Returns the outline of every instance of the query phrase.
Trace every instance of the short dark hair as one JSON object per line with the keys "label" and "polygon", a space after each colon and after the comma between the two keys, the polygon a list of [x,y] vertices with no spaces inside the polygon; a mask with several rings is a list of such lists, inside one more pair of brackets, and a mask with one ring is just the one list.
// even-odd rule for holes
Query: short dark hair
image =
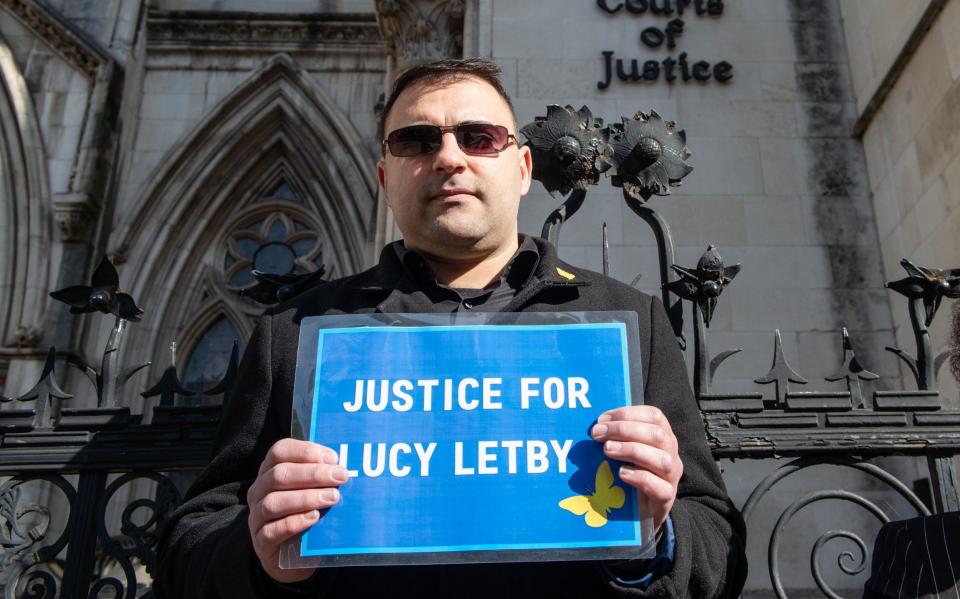
{"label": "short dark hair", "polygon": [[953,375],[959,384],[960,382],[960,301],[953,301],[952,324],[952,329],[950,345],[954,352],[950,359],[950,364]]}
{"label": "short dark hair", "polygon": [[498,64],[491,59],[474,57],[463,59],[445,59],[413,66],[405,70],[397,77],[378,117],[378,130],[379,140],[385,137],[385,122],[396,100],[403,91],[417,83],[435,84],[456,82],[468,78],[477,78],[491,85],[504,100],[514,114],[513,104],[501,81],[501,70]]}

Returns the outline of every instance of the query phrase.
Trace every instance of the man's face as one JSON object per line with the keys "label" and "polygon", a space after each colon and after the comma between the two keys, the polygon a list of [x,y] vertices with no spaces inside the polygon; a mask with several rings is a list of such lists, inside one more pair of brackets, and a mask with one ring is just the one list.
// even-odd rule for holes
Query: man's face
{"label": "man's face", "polygon": [[[502,153],[491,155],[472,155],[464,153],[458,145],[453,132],[443,134],[441,148],[432,154],[409,157],[395,157],[387,150],[385,158],[378,165],[379,182],[407,246],[435,256],[451,259],[467,259],[484,255],[517,243],[517,215],[520,198],[528,192],[530,185],[531,161],[529,149],[512,142]],[[516,134],[514,119],[509,107],[492,86],[482,80],[470,77],[462,80],[437,84],[415,84],[403,91],[394,104],[385,124],[386,133],[405,126],[420,124],[448,126],[471,122],[484,122],[506,126],[511,134]]]}

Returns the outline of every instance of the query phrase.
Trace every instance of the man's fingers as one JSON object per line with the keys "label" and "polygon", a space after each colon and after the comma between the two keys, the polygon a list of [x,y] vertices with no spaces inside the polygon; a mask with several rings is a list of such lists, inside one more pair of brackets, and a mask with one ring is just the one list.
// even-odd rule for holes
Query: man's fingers
{"label": "man's fingers", "polygon": [[598,423],[605,423],[608,421],[620,421],[624,420],[649,423],[672,431],[669,421],[660,409],[653,406],[645,405],[640,405],[636,406],[627,406],[611,410],[602,414],[598,419]]}
{"label": "man's fingers", "polygon": [[308,463],[306,464],[287,462],[276,465],[260,474],[248,491],[247,495],[248,505],[254,505],[269,493],[275,491],[309,489],[325,487],[336,487],[345,483],[348,478],[346,469],[342,466],[336,465]]}
{"label": "man's fingers", "polygon": [[343,466],[324,464],[302,464],[289,462],[276,465],[260,477],[271,489],[276,490],[307,489],[305,488],[338,486],[346,482],[348,478],[347,471]]}
{"label": "man's fingers", "polygon": [[267,453],[259,469],[261,474],[278,464],[286,462],[305,463],[316,463],[337,464],[339,460],[338,454],[331,449],[315,443],[289,438],[285,438],[275,443]]}
{"label": "man's fingers", "polygon": [[675,471],[678,467],[682,468],[679,458],[669,452],[641,443],[623,442],[610,440],[604,443],[603,448],[604,454],[611,458],[628,463],[639,469],[650,471],[656,475],[669,481],[680,480]]}
{"label": "man's fingers", "polygon": [[607,420],[598,423],[591,429],[591,433],[595,440],[600,441],[612,440],[616,441],[641,443],[672,452],[677,449],[677,440],[670,429],[665,429],[655,424],[637,421],[623,420]]}
{"label": "man's fingers", "polygon": [[664,512],[668,512],[676,497],[676,486],[649,471],[633,468],[627,465],[621,467],[619,473],[621,480],[634,487],[644,496],[656,504],[666,506]]}
{"label": "man's fingers", "polygon": [[330,508],[339,501],[339,491],[333,487],[325,489],[311,489],[291,491],[278,491],[269,493],[257,503],[250,505],[250,514],[249,523],[251,530],[255,531],[268,526],[272,523],[284,519],[292,514],[308,513],[314,510]]}
{"label": "man's fingers", "polygon": [[272,554],[277,546],[287,541],[294,536],[302,532],[318,521],[319,515],[319,510],[311,510],[303,513],[292,514],[282,519],[270,522],[258,529],[254,536],[254,542],[260,544],[264,553]]}

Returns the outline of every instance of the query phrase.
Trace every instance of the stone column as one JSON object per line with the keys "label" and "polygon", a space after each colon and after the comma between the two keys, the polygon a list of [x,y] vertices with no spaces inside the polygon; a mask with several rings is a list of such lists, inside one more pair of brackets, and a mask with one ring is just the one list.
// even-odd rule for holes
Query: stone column
{"label": "stone column", "polygon": [[400,71],[416,64],[446,58],[461,57],[463,53],[464,16],[466,12],[466,0],[374,0],[380,34],[385,43],[390,62],[387,78],[389,85]]}
{"label": "stone column", "polygon": [[[464,18],[467,11],[466,0],[375,0],[375,7],[380,35],[384,41],[388,59],[387,71],[384,83],[384,95],[388,94],[397,75],[404,70],[417,64],[447,58],[463,57]],[[374,248],[374,260],[376,260],[383,245],[401,237],[381,192],[378,199],[377,224]]]}
{"label": "stone column", "polygon": [[[26,241],[17,248],[28,260],[16,285],[27,290],[13,326],[18,327],[13,335],[1,330],[0,357],[9,361],[4,393],[15,396],[31,388],[42,370],[48,346],[55,346],[60,354],[82,355],[82,320],[69,313],[67,307],[50,301],[47,295],[51,290],[83,283],[87,276],[89,255],[105,245],[103,241],[111,212],[105,207],[113,166],[112,161],[100,159],[112,153],[122,67],[97,39],[46,2],[35,0],[0,0],[0,9],[32,34],[43,51],[29,62],[38,61],[36,89],[28,89],[11,52],[0,39],[0,88],[12,81],[18,108],[11,128],[23,149],[11,156],[23,156],[24,172],[17,189],[24,198],[17,203],[17,209],[29,211],[18,234]],[[74,147],[61,157],[69,169],[69,178],[53,184],[43,144],[49,149],[48,130],[78,128],[79,134]],[[54,98],[67,97],[72,109],[61,112],[55,109],[34,115],[35,96]],[[68,80],[51,67],[63,61],[72,71]],[[91,10],[90,18],[112,19],[113,10]],[[47,62],[43,55],[53,51],[61,60]],[[52,225],[56,224],[60,234],[56,235]]]}

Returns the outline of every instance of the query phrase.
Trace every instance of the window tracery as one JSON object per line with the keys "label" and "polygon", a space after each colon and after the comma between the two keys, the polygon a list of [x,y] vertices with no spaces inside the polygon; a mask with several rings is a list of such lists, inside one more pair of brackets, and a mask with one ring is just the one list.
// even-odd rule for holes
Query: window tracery
{"label": "window tracery", "polygon": [[[327,243],[323,227],[318,218],[309,211],[302,197],[283,176],[268,188],[269,192],[256,194],[226,225],[215,239],[206,271],[199,285],[199,306],[183,330],[182,336],[187,353],[182,379],[188,388],[197,390],[211,388],[218,382],[225,371],[234,340],[239,340],[242,349],[263,307],[241,293],[257,284],[252,271],[276,275],[305,274],[318,271],[324,264]],[[335,265],[327,263],[326,270],[331,273]]]}

